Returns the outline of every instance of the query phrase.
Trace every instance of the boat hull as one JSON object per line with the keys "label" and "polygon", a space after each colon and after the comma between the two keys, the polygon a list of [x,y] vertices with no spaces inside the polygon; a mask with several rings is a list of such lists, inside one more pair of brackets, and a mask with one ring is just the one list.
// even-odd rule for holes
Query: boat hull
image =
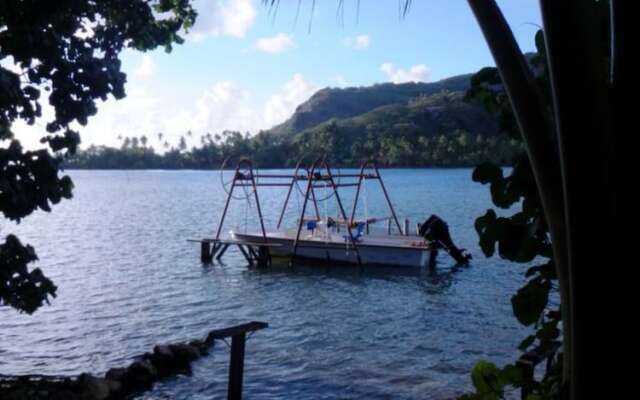
{"label": "boat hull", "polygon": [[[406,247],[375,245],[362,242],[357,243],[358,249],[354,249],[352,244],[323,241],[318,239],[312,240],[300,239],[295,252],[296,257],[304,258],[342,264],[359,264],[358,254],[362,264],[404,267],[422,267],[426,265],[432,250],[424,247]],[[268,236],[267,239],[270,244],[275,244],[270,249],[271,256],[292,257],[294,252],[294,239],[285,237]],[[260,242],[264,238],[260,235],[234,233],[234,238],[251,242]]]}

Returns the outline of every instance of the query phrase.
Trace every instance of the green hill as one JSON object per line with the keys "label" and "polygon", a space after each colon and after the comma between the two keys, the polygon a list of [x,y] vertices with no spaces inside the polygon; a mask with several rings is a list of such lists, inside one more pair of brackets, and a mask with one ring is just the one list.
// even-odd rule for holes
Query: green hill
{"label": "green hill", "polygon": [[305,129],[313,127],[332,118],[346,118],[359,115],[385,105],[396,104],[407,104],[410,99],[420,96],[426,96],[445,91],[466,91],[469,87],[471,74],[452,77],[431,83],[410,83],[396,84],[390,83],[378,84],[366,87],[334,88],[326,88],[317,92],[307,101],[299,105],[292,117],[283,123],[270,129],[268,133],[289,135],[298,133]]}
{"label": "green hill", "polygon": [[431,83],[379,84],[367,87],[339,89],[326,88],[319,91],[298,107],[292,117],[284,123],[260,134],[253,140],[276,145],[270,154],[256,154],[261,162],[268,165],[275,161],[281,165],[291,165],[291,154],[316,155],[326,153],[339,164],[356,165],[364,158],[375,158],[383,165],[394,166],[461,166],[489,160],[507,165],[520,146],[499,133],[498,123],[495,116],[488,113],[482,105],[466,101],[464,97],[469,85],[470,75],[461,75]]}

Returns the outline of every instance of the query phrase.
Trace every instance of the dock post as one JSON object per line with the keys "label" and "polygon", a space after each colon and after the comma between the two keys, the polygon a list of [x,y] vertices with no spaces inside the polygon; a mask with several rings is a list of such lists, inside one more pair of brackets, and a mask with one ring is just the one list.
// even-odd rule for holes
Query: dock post
{"label": "dock post", "polygon": [[258,256],[258,267],[269,267],[271,264],[271,257],[270,252],[268,247],[264,246],[260,246],[259,245],[257,254]]}
{"label": "dock post", "polygon": [[230,363],[228,389],[228,400],[240,400],[242,397],[242,387],[244,363],[244,359],[246,335],[244,332],[236,335],[232,336]]}
{"label": "dock post", "polygon": [[202,242],[201,240],[201,259],[202,263],[210,263],[212,262],[212,258],[213,256],[211,250],[211,244],[207,241],[203,240]]}

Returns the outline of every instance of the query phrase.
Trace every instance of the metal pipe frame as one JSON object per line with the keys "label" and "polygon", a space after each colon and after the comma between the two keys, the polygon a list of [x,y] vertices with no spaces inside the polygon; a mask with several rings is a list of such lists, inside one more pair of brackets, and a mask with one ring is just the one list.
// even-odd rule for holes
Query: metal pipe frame
{"label": "metal pipe frame", "polygon": [[[216,234],[215,240],[219,240],[223,225],[225,220],[229,205],[231,201],[233,192],[236,187],[246,186],[250,186],[252,187],[261,228],[263,242],[267,242],[263,216],[261,210],[259,198],[257,190],[257,185],[254,172],[253,165],[250,159],[243,157],[237,162],[234,173],[234,177],[226,201],[218,228]],[[249,171],[248,177],[240,173],[240,169],[243,167]],[[237,181],[250,181],[250,184],[237,183]]]}
{"label": "metal pipe frame", "polygon": [[[351,226],[354,222],[354,221],[362,183],[363,179],[375,179],[379,182],[388,206],[399,232],[403,232],[388,194],[382,178],[380,174],[376,163],[372,160],[367,160],[361,164],[360,173],[354,176],[359,177],[355,196],[350,220]],[[365,174],[364,170],[368,168],[373,169],[376,174]]]}
{"label": "metal pipe frame", "polygon": [[[366,161],[361,165],[359,174],[333,174],[325,155],[312,163],[310,170],[303,166],[302,160],[297,163],[295,171],[292,175],[266,174],[255,174],[251,160],[242,157],[238,162],[235,169],[232,184],[226,200],[224,209],[216,235],[215,240],[219,240],[233,192],[236,187],[252,187],[261,228],[263,242],[267,242],[265,227],[258,194],[257,187],[279,187],[288,186],[288,190],[278,222],[276,229],[280,229],[294,185],[301,180],[307,181],[303,204],[294,245],[292,257],[295,257],[301,232],[305,219],[306,210],[310,195],[314,205],[316,220],[320,220],[320,215],[314,189],[327,187],[323,185],[317,185],[316,182],[328,182],[335,196],[343,219],[346,223],[348,234],[348,239],[351,243],[357,256],[358,262],[361,266],[361,258],[357,244],[353,239],[352,230],[355,220],[355,216],[363,180],[368,179],[374,179],[378,180],[382,189],[385,199],[390,210],[393,218],[399,232],[403,232],[385,186],[375,162],[371,160]],[[348,219],[337,189],[341,187],[357,187],[350,218]],[[290,179],[289,184],[272,182],[260,183],[255,182],[258,177],[274,179]],[[356,183],[335,183],[334,177],[358,178]],[[375,170],[375,174],[364,174],[367,168]],[[241,168],[245,168],[249,171],[248,175],[240,174]],[[306,175],[300,173],[301,169],[306,170]],[[319,171],[323,170],[327,173],[324,175]]]}
{"label": "metal pipe frame", "polygon": [[[315,161],[312,165],[308,175],[307,187],[303,204],[303,206],[294,244],[292,258],[296,256],[300,235],[304,221],[304,217],[310,193],[313,193],[314,181],[326,180],[329,181],[330,186],[334,193],[343,219],[346,221],[347,217],[337,189],[338,187],[334,182],[330,167],[326,160],[326,155]],[[357,244],[353,239],[351,224],[347,224],[348,238],[352,245],[356,254],[359,266],[362,262]],[[328,174],[324,176],[315,174],[316,169],[324,168]]]}

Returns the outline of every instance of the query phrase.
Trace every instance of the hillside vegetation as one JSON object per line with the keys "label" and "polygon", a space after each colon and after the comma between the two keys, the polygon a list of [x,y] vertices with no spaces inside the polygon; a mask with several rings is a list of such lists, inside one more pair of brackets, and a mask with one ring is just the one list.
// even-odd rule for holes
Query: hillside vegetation
{"label": "hillside vegetation", "polygon": [[155,149],[146,146],[147,138],[125,138],[120,149],[101,147],[92,147],[80,153],[67,164],[67,168],[217,168],[226,156],[250,156],[261,168],[293,166],[302,156],[309,160],[327,153],[336,165],[353,166],[368,158],[374,158],[383,166],[407,167],[412,166],[470,166],[485,161],[508,165],[521,148],[518,143],[499,133],[497,118],[490,114],[479,104],[464,99],[469,84],[470,75],[462,75],[432,83],[379,84],[367,87],[338,89],[334,88],[322,89],[298,107],[292,117],[282,124],[252,136],[238,132],[226,131],[216,135],[206,134],[201,137],[201,145],[188,150],[182,139],[180,147],[168,147],[163,154],[156,153]]}
{"label": "hillside vegetation", "polygon": [[269,130],[269,133],[290,135],[295,134],[334,118],[347,118],[357,116],[382,106],[394,104],[406,104],[412,99],[419,96],[427,96],[444,91],[456,92],[464,92],[469,88],[471,75],[459,75],[431,83],[416,82],[399,84],[390,83],[378,84],[366,87],[332,88],[326,88],[318,91],[310,99],[298,106],[293,116],[283,123]]}

